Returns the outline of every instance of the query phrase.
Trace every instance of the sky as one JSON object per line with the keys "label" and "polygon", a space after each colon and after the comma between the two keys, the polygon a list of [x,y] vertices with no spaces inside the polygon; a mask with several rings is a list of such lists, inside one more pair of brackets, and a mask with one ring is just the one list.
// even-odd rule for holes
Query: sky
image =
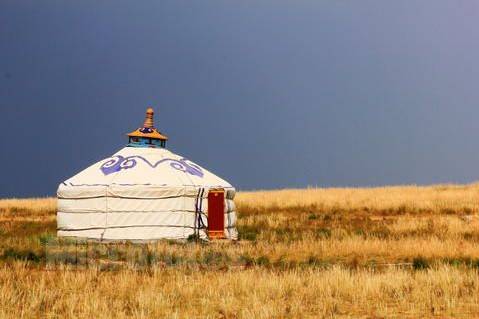
{"label": "sky", "polygon": [[396,1],[373,0],[310,1],[294,0],[190,1],[174,0],[116,1],[2,0],[0,4],[0,125],[3,143],[0,149],[0,197],[53,196],[60,183],[90,165],[111,155],[126,145],[126,134],[142,124],[147,106],[155,108],[156,126],[170,137],[167,148],[194,161],[227,180],[240,190],[304,187],[371,186],[399,184],[467,183],[479,180],[479,31],[479,1],[414,0]]}

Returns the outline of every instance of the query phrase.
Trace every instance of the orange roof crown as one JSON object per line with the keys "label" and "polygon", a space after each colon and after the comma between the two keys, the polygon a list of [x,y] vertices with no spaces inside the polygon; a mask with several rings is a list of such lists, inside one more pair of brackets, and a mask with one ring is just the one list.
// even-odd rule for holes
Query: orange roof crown
{"label": "orange roof crown", "polygon": [[145,120],[143,126],[132,132],[128,134],[126,134],[130,137],[142,137],[162,140],[164,141],[168,140],[168,137],[164,135],[154,127],[154,110],[150,107],[149,107],[146,112]]}

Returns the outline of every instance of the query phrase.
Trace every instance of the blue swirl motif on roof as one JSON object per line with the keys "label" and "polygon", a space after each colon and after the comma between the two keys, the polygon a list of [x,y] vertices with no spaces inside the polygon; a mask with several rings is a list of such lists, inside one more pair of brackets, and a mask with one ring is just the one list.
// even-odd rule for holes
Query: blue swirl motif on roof
{"label": "blue swirl motif on roof", "polygon": [[150,166],[151,168],[155,168],[162,163],[169,162],[172,168],[195,176],[202,177],[204,176],[202,169],[197,165],[191,162],[184,158],[179,159],[179,160],[168,158],[163,159],[153,164],[143,157],[139,156],[131,156],[125,157],[118,155],[111,158],[102,164],[100,168],[104,175],[108,175],[114,173],[124,170],[134,168],[137,164],[137,159],[140,159]]}

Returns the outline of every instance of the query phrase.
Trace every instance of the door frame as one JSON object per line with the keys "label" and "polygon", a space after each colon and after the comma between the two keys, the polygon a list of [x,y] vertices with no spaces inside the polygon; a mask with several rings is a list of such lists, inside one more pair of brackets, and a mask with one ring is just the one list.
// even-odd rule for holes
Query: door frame
{"label": "door frame", "polygon": [[[208,237],[211,239],[221,239],[225,238],[224,229],[225,231],[224,220],[224,205],[225,197],[226,193],[224,188],[213,188],[209,190],[208,195]],[[219,193],[220,194],[222,195],[223,201],[221,207],[222,207],[221,214],[221,219],[223,222],[223,226],[221,230],[217,229],[213,230],[210,229],[210,196],[214,196],[215,193],[217,197]]]}

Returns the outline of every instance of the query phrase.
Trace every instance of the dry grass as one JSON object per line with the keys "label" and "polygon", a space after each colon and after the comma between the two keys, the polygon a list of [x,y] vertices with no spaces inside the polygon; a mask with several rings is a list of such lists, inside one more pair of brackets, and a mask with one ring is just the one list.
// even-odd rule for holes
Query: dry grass
{"label": "dry grass", "polygon": [[159,242],[147,245],[79,245],[55,240],[55,199],[0,200],[0,317],[26,316],[123,317],[153,317],[268,318],[358,316],[369,317],[470,317],[479,315],[479,249],[478,184],[419,187],[414,186],[359,189],[348,188],[266,191],[238,193],[236,201],[239,213],[238,221],[241,240],[235,243],[214,242],[209,244]]}
{"label": "dry grass", "polygon": [[24,218],[28,220],[38,219],[55,215],[56,211],[56,202],[57,202],[55,198],[34,198],[30,199],[0,199],[0,220],[10,220],[14,219],[18,220]]}
{"label": "dry grass", "polygon": [[231,270],[222,272],[207,270],[200,271],[187,268],[153,268],[149,273],[126,269],[116,272],[104,272],[94,269],[75,271],[63,268],[52,271],[33,270],[20,262],[14,265],[0,268],[0,316],[56,317],[60,316],[91,318],[103,317],[108,318],[144,317],[155,318],[308,318],[326,318],[351,315],[373,317],[393,316],[402,318],[440,315],[468,317],[479,312],[479,278],[476,270],[461,270],[447,266],[425,271],[417,272],[395,269],[379,272],[368,270],[353,271],[339,267],[323,270],[311,269],[280,271],[274,271],[257,267],[239,271]]}
{"label": "dry grass", "polygon": [[479,194],[479,183],[469,185],[445,185],[423,186],[398,186],[371,188],[322,188],[292,189],[250,192],[240,192],[236,198],[241,205],[258,208],[276,207],[281,209],[313,206],[323,210],[340,210],[345,211],[360,210],[390,212],[407,212],[411,213],[424,211],[438,213],[450,212],[460,213],[465,211],[469,213],[479,213],[479,203],[477,199]]}

